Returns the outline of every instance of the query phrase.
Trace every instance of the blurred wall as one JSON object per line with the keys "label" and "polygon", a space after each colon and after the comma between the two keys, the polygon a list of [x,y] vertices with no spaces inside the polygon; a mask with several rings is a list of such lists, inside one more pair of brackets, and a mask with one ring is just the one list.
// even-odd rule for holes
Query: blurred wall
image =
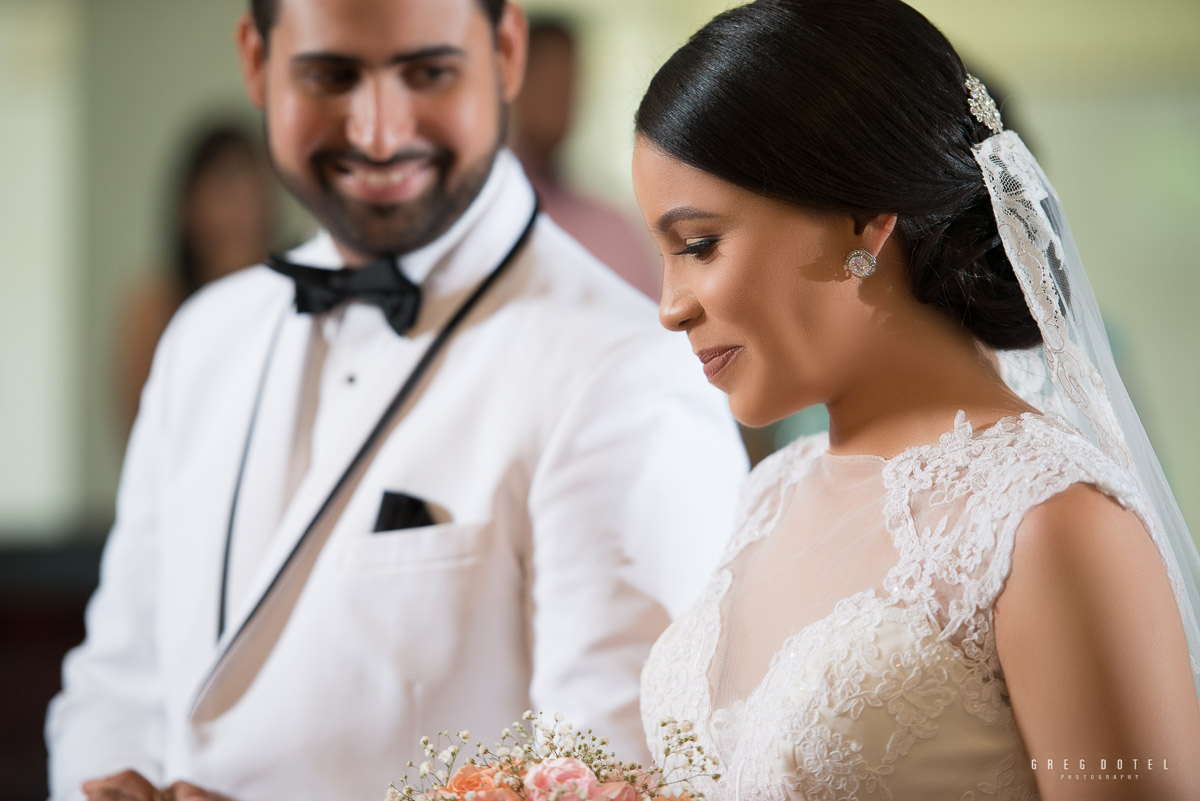
{"label": "blurred wall", "polygon": [[83,377],[90,390],[83,409],[86,515],[95,518],[109,518],[124,441],[116,421],[113,347],[118,313],[135,278],[162,267],[160,254],[169,224],[165,208],[177,148],[204,115],[237,110],[256,121],[242,91],[233,40],[234,22],[247,5],[245,0],[146,2],[142,0],[88,0],[80,4],[85,41],[82,53],[84,107],[82,131],[85,264],[82,287],[88,300],[84,319],[87,348]]}
{"label": "blurred wall", "polygon": [[1200,297],[1200,260],[1194,244],[1200,205],[1200,4],[1193,0],[1149,0],[1135,4],[1114,0],[1010,0],[1002,5],[936,0],[914,0],[914,5],[941,27],[967,61],[1007,85],[1021,130],[1057,189],[1110,331],[1119,366],[1195,538],[1200,541],[1200,319],[1195,301]]}
{"label": "blurred wall", "polygon": [[2,247],[0,291],[0,532],[33,540],[48,537],[82,513],[87,482],[80,461],[84,431],[80,413],[83,384],[80,373],[84,357],[86,298],[78,283],[83,272],[78,267],[84,204],[79,196],[82,155],[78,131],[82,116],[82,27],[78,4],[64,0],[0,0],[0,243]]}
{"label": "blurred wall", "polygon": [[[5,242],[5,290],[0,293],[0,446],[6,454],[0,474],[0,540],[22,535],[44,541],[80,521],[101,525],[110,518],[122,447],[113,404],[112,345],[120,300],[131,281],[155,265],[165,225],[161,206],[170,158],[185,131],[208,109],[240,108],[253,120],[242,96],[232,44],[233,23],[246,0],[147,2],[143,0],[0,0],[0,241]],[[1190,0],[1144,0],[1135,6],[1113,0],[1012,0],[1002,5],[943,0],[913,0],[948,35],[971,64],[1008,87],[1012,112],[1062,195],[1101,305],[1112,326],[1123,370],[1195,535],[1200,533],[1200,421],[1195,402],[1200,390],[1200,315],[1191,307],[1200,284],[1190,233],[1200,212],[1200,47],[1200,4]],[[582,24],[584,77],[578,130],[568,145],[568,168],[577,182],[635,213],[630,187],[631,115],[655,67],[708,17],[732,3],[709,0],[528,0],[527,8],[573,14]]]}

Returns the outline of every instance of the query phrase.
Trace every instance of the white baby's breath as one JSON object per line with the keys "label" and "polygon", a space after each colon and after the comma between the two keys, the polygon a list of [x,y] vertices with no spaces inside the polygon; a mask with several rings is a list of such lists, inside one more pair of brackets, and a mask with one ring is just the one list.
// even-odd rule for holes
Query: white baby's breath
{"label": "white baby's breath", "polygon": [[[601,782],[624,782],[631,786],[640,801],[651,801],[654,796],[673,796],[682,792],[699,801],[704,795],[690,780],[702,778],[717,781],[716,760],[704,753],[690,724],[667,720],[662,721],[663,753],[668,756],[664,766],[647,768],[635,762],[620,762],[609,749],[609,741],[589,730],[579,731],[560,713],[551,717],[526,711],[522,718],[503,730],[500,742],[491,750],[481,744],[476,745],[476,754],[467,761],[469,765],[489,772],[496,786],[510,791],[523,801],[527,798],[524,783],[526,773],[541,761],[566,757],[578,760]],[[419,787],[409,786],[406,775],[402,791],[392,785],[385,801],[481,801],[477,790],[454,792],[447,786],[455,772],[455,762],[470,737],[469,730],[455,732],[441,731],[435,740],[421,738],[420,744],[428,759],[415,768],[411,761],[407,765],[418,773]],[[549,788],[548,801],[564,801],[577,795],[578,789],[569,783]]]}

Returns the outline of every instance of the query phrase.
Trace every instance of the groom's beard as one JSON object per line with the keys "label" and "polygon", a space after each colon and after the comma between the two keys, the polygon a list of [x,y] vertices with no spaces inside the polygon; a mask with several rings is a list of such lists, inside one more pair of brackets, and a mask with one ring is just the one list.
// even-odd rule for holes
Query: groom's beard
{"label": "groom's beard", "polygon": [[[487,154],[453,175],[458,156],[448,148],[438,146],[401,151],[384,163],[373,161],[354,148],[320,150],[309,158],[307,175],[289,173],[268,153],[276,173],[285,186],[341,244],[362,255],[375,258],[398,256],[412,252],[436,240],[464,213],[481,191],[489,176],[497,155],[507,138],[508,106],[501,101],[498,136]],[[422,195],[402,203],[376,204],[345,196],[336,186],[335,177],[344,171],[338,164],[353,162],[377,166],[394,165],[417,159],[429,162],[436,173],[436,181]],[[271,141],[268,129],[264,141]]]}
{"label": "groom's beard", "polygon": [[[317,178],[316,187],[276,167],[276,172],[286,187],[340,243],[361,254],[373,257],[404,255],[435,241],[462,215],[478,195],[486,181],[499,147],[468,167],[456,183],[451,185],[449,175],[454,156],[444,148],[432,153],[404,152],[382,164],[372,161],[356,151],[321,151],[310,159],[310,170]],[[334,184],[333,176],[339,168],[335,164],[355,161],[376,166],[396,165],[414,159],[429,160],[437,176],[434,184],[421,195],[408,201],[392,204],[376,204],[345,196]]]}

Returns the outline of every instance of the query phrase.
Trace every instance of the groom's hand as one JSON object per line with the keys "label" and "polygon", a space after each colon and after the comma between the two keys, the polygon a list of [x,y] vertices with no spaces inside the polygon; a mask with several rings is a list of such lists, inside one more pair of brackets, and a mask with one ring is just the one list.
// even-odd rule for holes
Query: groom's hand
{"label": "groom's hand", "polygon": [[228,797],[218,793],[206,790],[184,781],[177,781],[168,787],[164,792],[164,801],[233,801]]}
{"label": "groom's hand", "polygon": [[166,801],[163,795],[144,777],[136,771],[130,769],[105,777],[85,781],[80,787],[89,801]]}
{"label": "groom's hand", "polygon": [[83,783],[82,790],[89,801],[233,801],[227,796],[201,788],[188,782],[178,781],[161,791],[156,788],[145,777],[133,770],[126,770],[107,777],[90,780]]}

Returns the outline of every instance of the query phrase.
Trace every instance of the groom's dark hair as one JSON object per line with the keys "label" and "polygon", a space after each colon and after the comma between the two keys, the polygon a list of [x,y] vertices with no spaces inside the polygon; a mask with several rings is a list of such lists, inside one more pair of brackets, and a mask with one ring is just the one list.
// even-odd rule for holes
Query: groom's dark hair
{"label": "groom's dark hair", "polygon": [[634,118],[638,135],[671,157],[742,188],[796,207],[850,215],[860,224],[881,213],[897,213],[899,239],[906,248],[913,297],[942,310],[986,344],[998,349],[1036,346],[1042,340],[1001,242],[989,195],[971,147],[992,134],[969,113],[965,66],[948,41],[926,18],[899,0],[758,0],[716,16],[667,61],[653,79]]}
{"label": "groom's dark hair", "polygon": [[[257,30],[265,45],[269,41],[269,33],[275,22],[277,17],[280,0],[250,0],[250,12]],[[493,27],[497,27],[503,13],[507,0],[478,0]]]}

